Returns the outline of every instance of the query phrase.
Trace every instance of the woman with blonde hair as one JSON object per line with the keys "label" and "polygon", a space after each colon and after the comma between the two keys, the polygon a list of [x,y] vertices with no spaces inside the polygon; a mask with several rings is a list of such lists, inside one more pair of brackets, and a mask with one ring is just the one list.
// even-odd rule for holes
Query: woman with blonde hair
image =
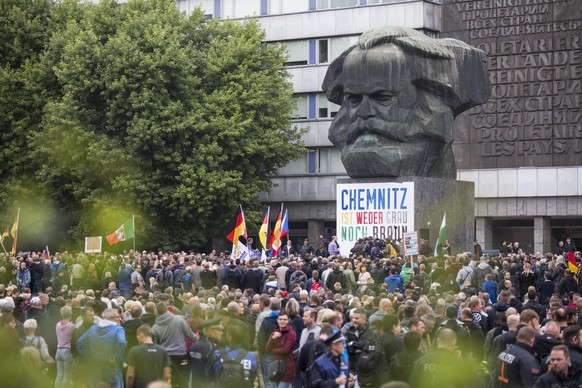
{"label": "woman with blonde hair", "polygon": [[57,373],[55,381],[55,388],[71,386],[73,367],[72,342],[73,335],[75,330],[75,325],[71,322],[72,314],[72,308],[68,306],[65,306],[60,309],[61,320],[56,325],[57,347],[56,357],[57,369]]}
{"label": "woman with blonde hair", "polygon": [[532,266],[529,262],[525,262],[523,266],[523,270],[519,276],[519,291],[522,298],[527,294],[528,288],[536,283],[537,279],[536,273],[532,270]]}
{"label": "woman with blonde hair", "polygon": [[299,303],[296,299],[290,299],[287,303],[285,309],[289,317],[289,323],[295,332],[296,334],[296,345],[295,350],[299,345],[300,335],[303,330],[304,326],[303,319],[301,315],[301,311]]}

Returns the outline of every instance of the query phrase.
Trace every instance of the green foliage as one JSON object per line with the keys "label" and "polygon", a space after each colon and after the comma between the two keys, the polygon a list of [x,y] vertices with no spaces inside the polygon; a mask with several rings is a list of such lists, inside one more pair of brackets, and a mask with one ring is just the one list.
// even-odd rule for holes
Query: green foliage
{"label": "green foliage", "polygon": [[[23,14],[32,13],[30,31],[37,31],[21,50],[16,50],[14,42],[0,43],[0,52],[10,54],[0,71],[0,93],[1,125],[10,129],[2,142],[11,145],[0,151],[9,163],[0,167],[3,178],[16,179],[24,173],[49,194],[44,201],[57,205],[72,221],[71,240],[79,242],[83,236],[110,233],[132,214],[136,214],[136,231],[139,247],[173,249],[196,246],[221,235],[222,228],[241,202],[250,221],[257,223],[261,215],[256,193],[271,188],[266,177],[302,153],[301,133],[290,126],[289,119],[293,104],[291,86],[283,66],[285,55],[281,48],[263,43],[264,36],[257,21],[207,21],[200,10],[187,17],[178,11],[173,0],[134,0],[122,5],[110,0],[94,4],[78,4],[72,0],[55,3],[29,0],[27,12],[13,12],[12,19],[21,20]],[[0,197],[0,204],[16,205],[13,196]],[[20,0],[12,0],[14,10]]]}

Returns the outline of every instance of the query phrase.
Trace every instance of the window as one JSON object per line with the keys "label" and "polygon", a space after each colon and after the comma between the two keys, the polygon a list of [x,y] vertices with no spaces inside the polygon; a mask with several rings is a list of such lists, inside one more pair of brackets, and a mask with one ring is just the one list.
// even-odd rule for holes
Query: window
{"label": "window", "polygon": [[317,95],[318,113],[318,118],[322,119],[335,117],[341,106],[328,101],[326,96],[323,92]]}
{"label": "window", "polygon": [[[368,4],[387,4],[399,2],[406,1],[404,0],[368,0]],[[407,0],[409,1],[411,0]]]}
{"label": "window", "polygon": [[294,119],[298,120],[302,119],[306,119],[308,118],[309,108],[309,96],[307,95],[301,95],[303,96],[298,96],[298,98],[296,101],[296,108],[292,113],[291,117]]}
{"label": "window", "polygon": [[292,13],[305,12],[309,11],[309,0],[271,0],[269,3],[269,14],[285,14]]}
{"label": "window", "polygon": [[308,170],[307,157],[304,153],[299,159],[289,162],[286,166],[280,168],[277,175],[297,175],[306,174]]}
{"label": "window", "polygon": [[358,5],[359,0],[317,0],[317,9],[342,8],[345,7],[353,7]]}
{"label": "window", "polygon": [[279,169],[278,174],[279,176],[292,175],[319,174],[345,174],[346,172],[341,160],[341,152],[338,148],[330,147],[329,148],[311,149],[309,150],[298,159],[289,163],[285,166]]}
{"label": "window", "polygon": [[202,9],[205,15],[210,16],[211,19],[214,15],[214,10],[215,4],[214,0],[203,0],[199,2]]}
{"label": "window", "polygon": [[323,174],[328,173],[346,173],[345,169],[341,160],[341,151],[336,148],[322,148],[318,150],[319,161],[318,172]]}
{"label": "window", "polygon": [[328,40],[326,39],[322,39],[318,41],[318,63],[327,63],[328,61],[328,50],[329,52],[328,45]]}
{"label": "window", "polygon": [[190,13],[189,6],[189,0],[178,0],[178,8],[180,12],[183,12]]}
{"label": "window", "polygon": [[308,170],[309,174],[315,174],[317,169],[316,162],[316,158],[317,154],[316,150],[309,150],[307,154],[308,158]]}
{"label": "window", "polygon": [[286,42],[287,47],[288,57],[287,62],[284,62],[286,66],[308,65],[309,47],[309,43],[306,39],[301,41],[292,41]]}
{"label": "window", "polygon": [[358,42],[359,36],[350,36],[348,37],[343,37],[335,38],[331,39],[330,61],[332,61],[341,55],[344,51],[353,46]]}
{"label": "window", "polygon": [[261,15],[261,0],[223,0],[223,18],[242,18],[248,16],[257,16]]}

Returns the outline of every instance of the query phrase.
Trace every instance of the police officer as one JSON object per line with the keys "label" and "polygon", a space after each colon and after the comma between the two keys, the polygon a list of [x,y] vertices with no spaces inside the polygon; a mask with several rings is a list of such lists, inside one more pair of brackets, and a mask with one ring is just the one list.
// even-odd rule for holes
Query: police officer
{"label": "police officer", "polygon": [[535,341],[535,331],[528,326],[520,328],[517,335],[517,341],[514,346],[500,353],[497,359],[497,365],[494,378],[496,386],[501,387],[532,387],[539,374],[540,365],[533,355],[532,347]]}
{"label": "police officer", "polygon": [[435,344],[436,348],[418,360],[413,366],[409,381],[412,388],[477,387],[482,386],[480,378],[480,372],[477,365],[469,359],[458,357],[457,340],[457,334],[451,329],[447,328],[443,328],[438,332]]}
{"label": "police officer", "polygon": [[200,325],[203,331],[202,337],[190,348],[191,370],[191,376],[192,388],[203,388],[211,386],[215,380],[217,368],[215,364],[219,364],[221,355],[218,344],[223,334],[223,328],[220,318],[215,318],[206,321]]}
{"label": "police officer", "polygon": [[315,361],[312,373],[313,373],[311,381],[312,381],[313,387],[337,387],[340,385],[345,385],[347,382],[347,377],[344,371],[347,370],[346,366],[341,364],[346,362],[344,357],[342,357],[345,347],[345,337],[338,331],[323,342],[329,347],[329,351],[322,355]]}
{"label": "police officer", "polygon": [[217,377],[216,386],[221,387],[226,387],[249,388],[253,387],[257,374],[257,359],[255,354],[246,350],[249,346],[246,340],[248,336],[246,327],[241,324],[232,323],[228,325],[225,331],[227,346],[220,351],[221,355],[220,361],[214,364],[214,372]]}
{"label": "police officer", "polygon": [[558,345],[553,347],[550,354],[551,370],[539,377],[534,386],[536,388],[567,387],[579,387],[582,383],[582,371],[576,366],[571,364],[570,352],[566,345]]}

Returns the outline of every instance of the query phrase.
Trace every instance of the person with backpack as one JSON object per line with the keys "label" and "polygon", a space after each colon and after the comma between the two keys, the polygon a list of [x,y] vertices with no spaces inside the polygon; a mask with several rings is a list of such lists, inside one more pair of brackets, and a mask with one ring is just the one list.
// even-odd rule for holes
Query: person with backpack
{"label": "person with backpack", "polygon": [[176,290],[180,290],[181,291],[183,290],[182,286],[183,280],[186,274],[185,265],[183,262],[180,262],[173,272],[173,285]]}
{"label": "person with backpack", "polygon": [[196,288],[194,283],[194,279],[192,273],[192,268],[188,267],[183,277],[182,276],[180,287],[184,293],[186,293],[190,292],[194,293],[196,292]]}
{"label": "person with backpack", "polygon": [[228,346],[220,350],[221,358],[221,363],[215,364],[216,382],[216,386],[223,388],[253,388],[257,374],[257,356],[252,352],[247,351],[245,346],[246,338],[245,327],[241,325],[229,325],[226,330],[226,341]]}
{"label": "person with backpack", "polygon": [[34,347],[39,350],[42,361],[46,363],[54,364],[55,361],[49,353],[48,346],[44,338],[36,335],[36,331],[38,326],[36,319],[28,319],[24,322],[23,326],[25,334],[24,338],[22,339],[22,343],[23,347],[30,346]]}
{"label": "person with backpack", "polygon": [[377,334],[374,328],[367,323],[367,316],[365,308],[357,308],[350,311],[350,315],[351,322],[346,323],[341,330],[343,336],[346,337],[350,372],[359,373],[358,378],[361,378],[360,373],[365,370],[364,374],[368,374],[373,367],[368,364],[364,365],[359,363],[360,359],[365,351],[375,351],[377,340]]}
{"label": "person with backpack", "polygon": [[217,363],[220,363],[221,352],[217,344],[221,339],[223,335],[223,328],[220,318],[214,318],[202,323],[199,327],[202,329],[202,335],[199,340],[195,342],[190,349],[190,379],[192,384],[191,388],[205,388],[211,386],[216,379],[218,368]]}
{"label": "person with backpack", "polygon": [[156,280],[160,289],[165,290],[166,288],[174,285],[174,277],[172,272],[168,267],[167,263],[163,263],[162,266],[162,270],[157,273],[156,276]]}
{"label": "person with backpack", "polygon": [[300,382],[299,387],[313,388],[313,369],[315,362],[319,357],[327,352],[330,348],[323,342],[338,330],[329,324],[323,324],[318,337],[312,340],[309,340],[300,348],[297,359],[296,367],[299,372]]}
{"label": "person with backpack", "polygon": [[457,304],[450,304],[446,306],[445,313],[446,320],[442,322],[436,334],[438,336],[439,332],[445,329],[450,329],[455,333],[456,337],[456,343],[463,356],[467,356],[471,353],[470,340],[470,331],[464,323],[458,319],[458,314],[459,310]]}

